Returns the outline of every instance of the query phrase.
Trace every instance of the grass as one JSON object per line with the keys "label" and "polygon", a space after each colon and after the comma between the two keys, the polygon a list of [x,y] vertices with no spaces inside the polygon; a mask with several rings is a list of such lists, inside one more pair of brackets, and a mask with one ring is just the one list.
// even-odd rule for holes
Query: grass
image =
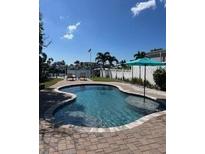
{"label": "grass", "polygon": [[[89,78],[94,81],[110,82],[123,82],[128,83],[135,84],[143,86],[144,85],[143,81],[144,82],[142,79],[134,78],[132,79],[134,80],[129,81],[131,80],[126,79],[122,80],[118,79],[114,79],[101,77],[91,77],[93,78]],[[147,81],[146,82],[146,87],[154,89],[157,89],[156,86],[155,86],[151,84]]]}
{"label": "grass", "polygon": [[46,89],[47,88],[48,88],[53,85],[62,80],[64,79],[57,78],[54,78],[50,79],[42,83],[39,84],[44,84]]}
{"label": "grass", "polygon": [[89,79],[92,79],[90,80],[97,81],[110,82],[118,82],[122,80],[108,78],[100,77],[93,77]]}

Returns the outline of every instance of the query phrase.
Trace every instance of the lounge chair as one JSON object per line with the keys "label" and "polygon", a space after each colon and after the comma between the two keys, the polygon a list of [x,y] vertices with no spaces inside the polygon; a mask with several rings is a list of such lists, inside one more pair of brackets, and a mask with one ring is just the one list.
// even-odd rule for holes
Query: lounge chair
{"label": "lounge chair", "polygon": [[80,80],[82,80],[86,81],[87,80],[86,75],[86,73],[80,73]]}
{"label": "lounge chair", "polygon": [[67,76],[67,80],[71,79],[72,81],[76,80],[76,76],[73,74],[69,73]]}

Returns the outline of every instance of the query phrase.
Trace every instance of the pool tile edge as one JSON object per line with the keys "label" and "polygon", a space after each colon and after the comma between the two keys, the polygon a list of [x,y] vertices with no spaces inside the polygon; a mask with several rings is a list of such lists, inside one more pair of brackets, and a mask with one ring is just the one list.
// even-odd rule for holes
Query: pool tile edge
{"label": "pool tile edge", "polygon": [[[83,132],[97,133],[110,132],[115,132],[124,130],[131,129],[135,127],[139,126],[153,118],[166,114],[166,110],[164,111],[156,112],[145,116],[131,123],[116,127],[104,128],[86,127],[81,126],[77,126],[70,124],[60,126],[59,128],[65,129],[75,129],[76,131]],[[65,86],[61,86],[54,89],[55,92],[64,94],[68,96],[69,98],[59,103],[52,106],[45,112],[44,116],[46,120],[51,121],[53,120],[53,112],[60,106],[66,103],[68,103],[75,99],[77,97],[75,94],[71,93],[64,92],[59,90],[60,88],[68,86],[73,86],[71,85],[63,85]],[[93,82],[95,83],[88,83],[91,84],[96,84],[109,85],[117,87],[120,91],[131,94],[140,95],[142,94],[132,92],[128,90],[124,90],[121,86],[113,84],[114,83],[97,83]],[[156,98],[151,96],[145,96],[147,97],[156,100]],[[85,85],[83,84],[74,84],[77,85]]]}

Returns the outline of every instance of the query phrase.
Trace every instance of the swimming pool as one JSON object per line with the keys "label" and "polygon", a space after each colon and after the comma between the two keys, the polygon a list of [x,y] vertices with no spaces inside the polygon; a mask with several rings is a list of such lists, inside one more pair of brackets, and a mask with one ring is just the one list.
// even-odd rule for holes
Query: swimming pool
{"label": "swimming pool", "polygon": [[142,96],[133,95],[125,93],[121,91],[117,88],[113,86],[103,85],[76,85],[78,86],[73,86],[61,88],[58,90],[65,92],[74,93],[78,97],[70,103],[62,106],[54,111],[54,120],[55,124],[59,125],[63,125],[70,124],[79,126],[92,127],[105,128],[119,126],[127,124],[132,122],[146,115],[159,111],[165,110],[165,106],[162,104],[150,99],[146,98],[144,103]]}

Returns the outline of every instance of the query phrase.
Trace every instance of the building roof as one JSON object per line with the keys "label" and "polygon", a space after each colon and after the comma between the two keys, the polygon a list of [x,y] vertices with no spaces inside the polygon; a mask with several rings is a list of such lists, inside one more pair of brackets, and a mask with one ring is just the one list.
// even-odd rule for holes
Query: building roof
{"label": "building roof", "polygon": [[146,53],[146,56],[151,58],[154,57],[160,57],[160,54],[162,56],[166,56],[166,49],[154,49],[156,50],[151,50],[151,51]]}

